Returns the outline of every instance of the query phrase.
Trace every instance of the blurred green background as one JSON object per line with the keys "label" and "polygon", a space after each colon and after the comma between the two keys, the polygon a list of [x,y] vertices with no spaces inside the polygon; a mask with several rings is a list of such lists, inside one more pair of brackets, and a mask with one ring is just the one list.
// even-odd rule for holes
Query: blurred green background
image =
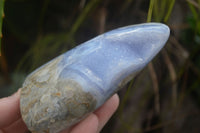
{"label": "blurred green background", "polygon": [[200,0],[58,0],[5,0],[0,0],[0,31],[2,31],[0,65],[0,97],[4,97],[10,95],[22,86],[23,81],[27,74],[46,62],[66,51],[100,34],[113,29],[124,26],[152,21],[165,23],[171,28],[171,35],[165,47],[153,61],[132,81],[125,86],[119,93],[121,101],[118,110],[102,131],[102,133],[200,133],[200,52]]}

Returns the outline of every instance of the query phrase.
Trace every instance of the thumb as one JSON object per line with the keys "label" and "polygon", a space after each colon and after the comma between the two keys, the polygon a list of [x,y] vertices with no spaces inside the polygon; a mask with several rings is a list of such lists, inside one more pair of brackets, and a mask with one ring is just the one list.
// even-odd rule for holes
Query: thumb
{"label": "thumb", "polygon": [[17,92],[10,96],[5,98],[0,99],[0,128],[2,128],[9,125],[20,118],[20,110],[19,106],[20,92],[20,88]]}

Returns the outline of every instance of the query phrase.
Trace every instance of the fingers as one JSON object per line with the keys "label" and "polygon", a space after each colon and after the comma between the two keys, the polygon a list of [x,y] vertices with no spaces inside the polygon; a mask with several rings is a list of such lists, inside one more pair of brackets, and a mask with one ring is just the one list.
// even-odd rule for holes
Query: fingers
{"label": "fingers", "polygon": [[71,133],[81,133],[79,132],[84,133],[97,133],[98,127],[98,123],[99,123],[98,119],[96,115],[92,113],[93,114],[91,114],[85,119],[78,124],[73,128],[72,129],[70,132]]}
{"label": "fingers", "polygon": [[4,133],[24,133],[28,131],[28,130],[25,124],[22,119],[22,118],[18,120],[9,126],[3,129]]}
{"label": "fingers", "polygon": [[[0,99],[0,128],[7,127],[2,130],[0,130],[0,132],[4,131],[5,132],[11,132],[22,133],[27,131],[27,128],[25,124],[21,118],[20,117],[19,100],[20,96],[19,91],[18,92],[11,96],[6,98]],[[117,94],[116,94],[113,96],[95,112],[90,114],[88,117],[72,128],[70,133],[80,133],[78,132],[87,133],[96,133],[100,131],[116,110],[119,104],[119,98]],[[65,131],[61,132],[63,133],[67,133],[69,131],[67,130]]]}
{"label": "fingers", "polygon": [[119,105],[119,96],[116,94],[114,95],[104,104],[97,110],[94,112],[97,116],[99,120],[98,132],[100,132],[100,131],[108,121],[113,114],[117,109]]}
{"label": "fingers", "polygon": [[100,131],[110,118],[116,110],[119,104],[119,98],[117,94],[116,94],[113,96],[104,104],[97,110],[93,113],[90,114],[87,118],[83,120],[79,123],[70,129],[66,130],[60,133],[91,133],[96,133],[100,132]]}
{"label": "fingers", "polygon": [[20,118],[19,100],[20,96],[20,92],[19,91],[11,96],[4,98],[0,99],[0,128],[6,127],[7,126],[14,122]]}

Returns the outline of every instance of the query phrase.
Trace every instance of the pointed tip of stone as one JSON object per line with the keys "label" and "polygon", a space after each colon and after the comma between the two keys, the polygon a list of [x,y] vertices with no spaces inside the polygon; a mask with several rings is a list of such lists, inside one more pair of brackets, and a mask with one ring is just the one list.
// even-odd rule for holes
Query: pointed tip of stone
{"label": "pointed tip of stone", "polygon": [[126,44],[128,48],[132,50],[132,54],[137,55],[137,57],[141,58],[148,63],[164,46],[168,39],[170,34],[170,30],[168,26],[164,24],[160,23],[156,23],[154,22],[152,23],[148,23],[133,25],[128,26],[124,27],[105,33],[104,38],[104,43],[111,44],[117,44],[115,43],[121,44],[121,45],[123,48]]}

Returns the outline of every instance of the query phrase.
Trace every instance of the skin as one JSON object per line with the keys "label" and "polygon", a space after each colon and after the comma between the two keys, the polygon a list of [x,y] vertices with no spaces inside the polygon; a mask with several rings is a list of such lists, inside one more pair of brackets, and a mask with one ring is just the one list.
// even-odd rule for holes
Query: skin
{"label": "skin", "polygon": [[[20,88],[17,92],[11,96],[4,98],[0,99],[0,133],[14,133],[12,132],[19,133],[27,133],[28,131],[27,127],[26,126],[21,117],[19,104],[20,94]],[[88,117],[72,127],[61,132],[62,133],[81,133],[79,132],[86,133],[97,133],[101,131],[101,130],[108,121],[110,118],[114,113],[119,105],[119,98],[117,94],[115,94],[105,103],[97,110],[89,115]]]}

